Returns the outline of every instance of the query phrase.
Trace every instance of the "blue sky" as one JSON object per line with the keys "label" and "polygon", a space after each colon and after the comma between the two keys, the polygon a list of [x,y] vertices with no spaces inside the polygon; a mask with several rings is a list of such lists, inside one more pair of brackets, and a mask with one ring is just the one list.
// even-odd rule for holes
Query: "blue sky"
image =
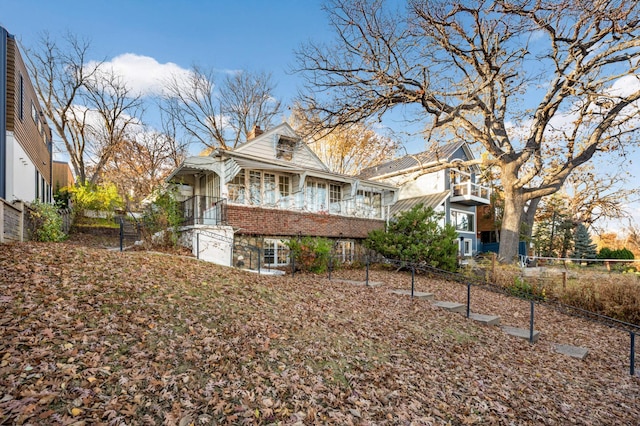
{"label": "blue sky", "polygon": [[[145,80],[151,74],[161,76],[176,70],[185,70],[194,65],[221,70],[245,70],[270,72],[277,86],[274,95],[286,105],[290,104],[302,79],[289,71],[295,66],[294,50],[307,41],[327,41],[333,38],[325,12],[321,10],[322,0],[108,0],[0,0],[0,24],[17,37],[24,48],[35,45],[43,31],[48,31],[55,39],[67,32],[90,39],[95,60],[113,61],[132,82]],[[413,153],[426,149],[423,141],[416,138],[405,144],[406,152]],[[640,207],[636,204],[629,207],[640,224]],[[635,176],[629,183],[635,186],[640,185],[639,177]],[[402,119],[402,113],[393,116]]]}
{"label": "blue sky", "polygon": [[29,0],[1,0],[0,22],[26,46],[34,45],[44,29],[56,37],[67,31],[90,39],[96,59],[109,59],[127,53],[154,58],[159,64],[174,63],[183,68],[189,68],[192,64],[219,69],[245,69],[271,72],[277,85],[276,94],[287,104],[294,95],[299,78],[288,73],[294,62],[293,50],[309,39],[319,40],[328,32],[327,21],[319,0],[285,0],[269,1],[251,0],[231,1],[109,0],[82,1],[74,0],[41,1]]}

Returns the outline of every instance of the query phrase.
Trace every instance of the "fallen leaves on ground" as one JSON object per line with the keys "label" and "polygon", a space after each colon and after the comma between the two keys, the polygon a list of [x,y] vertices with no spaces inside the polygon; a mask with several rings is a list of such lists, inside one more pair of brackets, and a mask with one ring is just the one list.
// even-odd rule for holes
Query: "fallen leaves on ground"
{"label": "fallen leaves on ground", "polygon": [[[430,302],[387,293],[392,288],[410,288],[410,275],[372,270],[370,278],[384,283],[383,287],[369,288],[307,275],[276,277],[260,276],[183,257],[141,252],[115,252],[72,244],[21,243],[2,246],[0,261],[0,424],[129,424],[133,425],[298,424],[636,424],[640,414],[640,380],[628,374],[629,334],[538,307],[536,313],[536,329],[542,333],[538,344],[507,336],[497,327],[486,327],[433,306]],[[473,288],[472,312],[500,315],[504,324],[527,327],[530,316],[527,302]],[[417,276],[416,290],[434,292],[439,300],[466,302],[466,286]],[[554,352],[553,342],[589,347],[588,358],[582,362]],[[364,280],[363,271],[342,271],[333,277]]]}

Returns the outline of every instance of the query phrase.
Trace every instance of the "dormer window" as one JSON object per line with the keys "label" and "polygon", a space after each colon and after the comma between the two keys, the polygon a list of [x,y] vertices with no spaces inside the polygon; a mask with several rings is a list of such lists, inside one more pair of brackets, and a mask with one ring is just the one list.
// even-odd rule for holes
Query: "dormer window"
{"label": "dormer window", "polygon": [[276,147],[276,159],[282,159],[288,161],[292,160],[294,152],[298,142],[297,139],[287,137],[280,135],[277,142]]}

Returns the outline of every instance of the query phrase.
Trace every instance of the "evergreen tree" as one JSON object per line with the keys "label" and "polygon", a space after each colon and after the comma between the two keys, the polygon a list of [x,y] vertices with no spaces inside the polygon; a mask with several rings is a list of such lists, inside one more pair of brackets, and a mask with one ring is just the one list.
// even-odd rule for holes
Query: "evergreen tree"
{"label": "evergreen tree", "polygon": [[581,223],[577,227],[574,236],[574,250],[572,256],[573,258],[582,259],[595,259],[597,254],[596,248],[596,244],[593,243],[590,235],[585,225]]}
{"label": "evergreen tree", "polygon": [[454,227],[448,224],[443,227],[438,223],[442,216],[431,208],[425,208],[421,203],[409,210],[401,213],[388,225],[387,230],[375,230],[369,233],[368,237],[365,241],[365,246],[387,257],[408,262],[424,262],[434,267],[452,271],[456,270],[458,249],[457,242],[458,235]]}

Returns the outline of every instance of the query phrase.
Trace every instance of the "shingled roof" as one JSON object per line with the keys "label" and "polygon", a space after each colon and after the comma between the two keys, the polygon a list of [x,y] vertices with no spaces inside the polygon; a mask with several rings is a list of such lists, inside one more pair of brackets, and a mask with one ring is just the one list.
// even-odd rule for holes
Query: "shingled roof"
{"label": "shingled roof", "polygon": [[461,141],[459,141],[436,147],[435,149],[408,155],[374,166],[362,170],[358,177],[364,179],[371,179],[380,176],[389,174],[422,166],[432,165],[441,161],[448,161],[453,154],[465,143]]}

